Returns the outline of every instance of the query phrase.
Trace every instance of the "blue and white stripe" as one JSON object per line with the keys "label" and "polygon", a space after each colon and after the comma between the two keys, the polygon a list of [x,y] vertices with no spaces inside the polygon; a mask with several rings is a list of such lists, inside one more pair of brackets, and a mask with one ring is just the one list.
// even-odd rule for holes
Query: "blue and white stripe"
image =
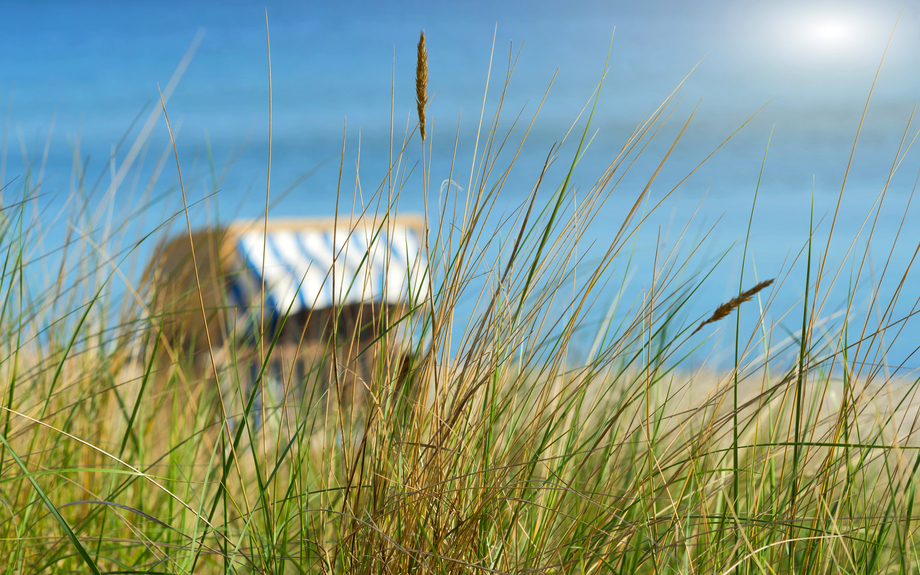
{"label": "blue and white stripe", "polygon": [[427,298],[429,286],[429,271],[421,240],[415,230],[403,225],[395,225],[389,230],[365,230],[360,227],[350,234],[347,228],[294,229],[270,230],[267,235],[257,229],[244,232],[238,237],[237,248],[248,272],[239,275],[231,289],[241,308],[256,305],[260,299],[263,265],[265,285],[265,306],[279,314],[295,313],[305,309],[322,309],[340,305],[365,302],[418,303]]}

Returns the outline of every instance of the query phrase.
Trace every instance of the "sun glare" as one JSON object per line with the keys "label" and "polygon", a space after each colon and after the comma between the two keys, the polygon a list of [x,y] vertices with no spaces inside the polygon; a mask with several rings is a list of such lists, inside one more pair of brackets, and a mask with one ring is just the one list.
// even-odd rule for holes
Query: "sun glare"
{"label": "sun glare", "polygon": [[838,20],[836,21],[820,21],[815,23],[810,26],[810,32],[814,41],[821,44],[842,44],[849,40],[853,39],[853,27],[847,23]]}
{"label": "sun glare", "polygon": [[850,66],[872,52],[870,48],[879,41],[885,41],[881,35],[880,16],[874,9],[843,0],[824,1],[818,0],[777,0],[767,3],[760,3],[745,14],[749,32],[738,38],[750,43],[750,47],[765,57],[776,58],[797,68],[820,66]]}
{"label": "sun glare", "polygon": [[840,61],[844,58],[848,58],[864,49],[873,24],[871,15],[839,10],[828,11],[824,10],[812,10],[805,12],[786,14],[785,24],[780,26],[786,29],[786,49],[802,63],[809,58],[818,58],[825,62],[831,59]]}
{"label": "sun glare", "polygon": [[798,36],[798,43],[807,50],[821,52],[829,49],[836,51],[852,47],[859,42],[861,34],[861,28],[858,21],[852,17],[848,18],[837,15],[815,14],[799,21],[795,35]]}

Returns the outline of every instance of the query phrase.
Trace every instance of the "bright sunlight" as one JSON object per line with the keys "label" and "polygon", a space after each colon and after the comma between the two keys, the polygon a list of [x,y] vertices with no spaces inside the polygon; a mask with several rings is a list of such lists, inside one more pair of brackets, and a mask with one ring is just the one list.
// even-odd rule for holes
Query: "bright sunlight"
{"label": "bright sunlight", "polygon": [[788,33],[789,46],[799,57],[816,56],[825,56],[835,58],[846,56],[864,49],[870,35],[869,31],[872,19],[856,13],[829,13],[823,11],[818,11],[787,15],[783,20],[791,24],[783,24]]}
{"label": "bright sunlight", "polygon": [[854,37],[854,27],[846,22],[838,20],[828,20],[815,23],[811,25],[811,33],[815,42],[826,45],[839,45],[845,43]]}

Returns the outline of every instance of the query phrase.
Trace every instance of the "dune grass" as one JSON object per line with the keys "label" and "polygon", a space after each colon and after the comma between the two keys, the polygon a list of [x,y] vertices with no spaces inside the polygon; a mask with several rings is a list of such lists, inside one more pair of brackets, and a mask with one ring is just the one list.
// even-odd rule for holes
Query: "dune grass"
{"label": "dune grass", "polygon": [[[158,335],[161,322],[138,280],[137,247],[159,237],[137,237],[88,215],[79,161],[62,266],[45,274],[27,273],[41,257],[42,230],[34,223],[29,201],[41,183],[28,173],[5,191],[0,223],[3,269],[0,284],[0,567],[4,573],[359,573],[396,572],[711,573],[915,573],[920,566],[915,541],[917,378],[885,371],[878,358],[885,345],[849,300],[839,322],[824,323],[825,298],[839,275],[810,238],[801,255],[808,270],[800,308],[775,311],[772,306],[777,290],[792,289],[790,275],[768,280],[743,276],[736,297],[704,316],[686,311],[709,275],[692,273],[676,249],[640,266],[632,259],[655,169],[643,190],[623,190],[619,180],[674,111],[674,93],[631,134],[592,187],[574,199],[571,176],[589,141],[593,99],[568,159],[552,147],[526,201],[510,216],[495,207],[523,141],[499,130],[501,102],[477,142],[472,164],[430,175],[434,128],[422,139],[415,130],[398,149],[371,202],[381,228],[394,213],[420,140],[427,202],[429,181],[469,179],[462,192],[451,185],[428,218],[432,290],[417,297],[415,315],[402,318],[424,334],[405,382],[383,361],[368,379],[366,401],[355,406],[336,402],[334,384],[323,398],[309,398],[257,428],[251,414],[228,413],[215,378],[241,395],[239,405],[251,413],[254,399],[239,385],[240,350],[225,349],[228,370],[202,369]],[[735,368],[716,373],[690,360],[708,333],[742,313],[760,318],[751,334],[734,322]],[[614,193],[633,202],[612,243],[588,260],[577,248],[600,207]],[[649,285],[638,301],[601,307],[602,297],[635,266]],[[800,332],[772,334],[765,318],[789,313],[801,318]],[[472,297],[479,302],[473,319],[457,316],[458,301]],[[560,182],[546,177],[552,161],[570,166]],[[878,325],[901,326],[892,314],[899,288]],[[260,378],[274,350],[269,336],[261,353]],[[122,222],[145,216],[147,200],[142,198]],[[904,286],[909,270],[891,270],[897,288]],[[862,268],[849,278],[851,293],[864,278]],[[431,102],[419,87],[419,114]],[[25,201],[10,202],[14,189]]]}

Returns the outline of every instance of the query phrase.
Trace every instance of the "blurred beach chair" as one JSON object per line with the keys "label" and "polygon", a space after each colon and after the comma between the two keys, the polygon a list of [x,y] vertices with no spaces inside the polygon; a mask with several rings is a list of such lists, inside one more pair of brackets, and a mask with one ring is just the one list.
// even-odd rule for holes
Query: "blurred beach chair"
{"label": "blurred beach chair", "polygon": [[421,338],[421,311],[428,303],[430,280],[422,218],[402,216],[380,220],[278,219],[239,222],[175,236],[157,247],[141,283],[149,292],[151,336],[146,349],[155,343],[163,348],[169,365],[184,365],[194,380],[208,379],[216,371],[228,416],[237,418],[248,405],[257,425],[264,413],[292,403],[312,405],[326,397],[348,405],[362,399],[375,377],[392,382],[404,376]]}

